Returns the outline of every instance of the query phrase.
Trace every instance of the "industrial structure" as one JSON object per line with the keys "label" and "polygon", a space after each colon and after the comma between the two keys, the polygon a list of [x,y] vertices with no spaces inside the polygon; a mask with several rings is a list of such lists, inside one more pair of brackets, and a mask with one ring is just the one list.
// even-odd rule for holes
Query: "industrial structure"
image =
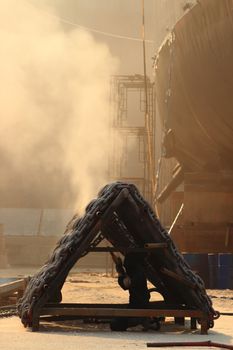
{"label": "industrial structure", "polygon": [[183,195],[180,199],[180,214],[179,221],[171,234],[182,251],[201,253],[232,253],[233,247],[233,152],[233,120],[232,115],[233,105],[231,95],[233,83],[232,63],[233,59],[232,24],[233,14],[233,0],[205,0],[199,2],[184,16],[177,23],[168,38],[164,42],[159,51],[155,63],[155,71],[156,97],[159,111],[165,131],[164,142],[165,158],[176,157],[178,164],[170,181],[162,190],[158,196],[158,200],[161,204],[169,197],[179,184],[183,183]]}
{"label": "industrial structure", "polygon": [[154,83],[151,82],[147,76],[146,80],[147,88],[145,92],[145,81],[144,76],[138,74],[136,75],[121,75],[113,76],[111,82],[110,104],[111,108],[110,118],[111,138],[112,141],[109,160],[109,181],[120,181],[134,183],[140,190],[145,198],[152,204],[154,199],[155,173],[155,92]]}

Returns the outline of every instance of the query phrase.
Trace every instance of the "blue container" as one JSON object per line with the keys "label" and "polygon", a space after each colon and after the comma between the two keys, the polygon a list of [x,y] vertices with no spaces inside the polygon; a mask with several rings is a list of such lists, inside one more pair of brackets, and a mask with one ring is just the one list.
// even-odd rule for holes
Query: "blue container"
{"label": "blue container", "polygon": [[233,289],[233,254],[227,253],[226,254],[222,253],[220,254],[218,254],[218,289]]}
{"label": "blue container", "polygon": [[229,274],[228,283],[228,287],[229,289],[233,289],[233,265],[232,267],[233,263],[233,256],[232,259],[232,263],[230,267],[229,268]]}
{"label": "blue container", "polygon": [[203,254],[193,253],[195,254],[189,253],[185,253],[183,254],[184,258],[189,265],[192,271],[199,275],[204,282],[206,288],[209,288],[209,271],[208,258],[208,254]]}
{"label": "blue container", "polygon": [[209,276],[209,288],[212,289],[218,289],[218,254],[208,254],[208,258]]}

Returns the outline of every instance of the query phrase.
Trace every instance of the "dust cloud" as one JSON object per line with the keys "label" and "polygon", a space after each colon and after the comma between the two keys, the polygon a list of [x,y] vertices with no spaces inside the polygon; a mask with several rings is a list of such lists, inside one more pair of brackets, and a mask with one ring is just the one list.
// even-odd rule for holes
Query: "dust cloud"
{"label": "dust cloud", "polygon": [[89,33],[77,28],[67,29],[60,22],[53,7],[48,8],[45,13],[25,0],[0,0],[0,43],[1,56],[0,74],[1,78],[0,99],[1,126],[0,131],[0,158],[2,171],[0,176],[1,206],[48,207],[84,207],[107,180],[107,165],[109,145],[109,78],[117,70],[117,60],[111,55],[107,46],[95,41]]}

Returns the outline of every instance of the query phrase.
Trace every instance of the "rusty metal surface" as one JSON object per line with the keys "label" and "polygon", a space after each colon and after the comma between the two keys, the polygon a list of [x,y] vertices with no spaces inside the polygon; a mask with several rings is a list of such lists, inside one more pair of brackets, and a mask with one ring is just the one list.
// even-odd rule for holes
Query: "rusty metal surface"
{"label": "rusty metal surface", "polygon": [[[148,204],[142,197],[135,186],[122,183],[116,183],[105,186],[99,194],[98,198],[94,200],[87,206],[85,214],[82,218],[74,217],[67,227],[66,233],[58,243],[50,259],[30,281],[24,294],[18,305],[19,315],[25,327],[31,327],[34,319],[39,315],[41,310],[47,302],[53,302],[61,301],[60,291],[71,268],[80,258],[88,253],[89,249],[97,246],[102,239],[106,238],[112,245],[120,250],[122,246],[126,248],[140,248],[149,243],[166,243],[168,247],[147,253],[144,265],[148,280],[154,285],[164,298],[165,302],[169,304],[182,304],[192,309],[197,309],[205,313],[208,319],[208,326],[212,327],[217,314],[213,308],[211,300],[206,293],[203,281],[192,271],[176,248],[168,233],[162,226],[154,213]],[[180,275],[181,279],[173,278]],[[171,273],[164,273],[165,269]]]}
{"label": "rusty metal surface", "polygon": [[222,170],[233,170],[233,120],[232,116],[233,104],[232,94],[233,84],[233,71],[232,67],[233,57],[233,0],[199,0],[197,4],[176,24],[171,35],[164,43],[160,49],[155,66],[155,73],[156,91],[159,110],[166,130],[172,129],[165,141],[168,157],[175,156],[182,165],[185,171]]}
{"label": "rusty metal surface", "polygon": [[147,347],[168,347],[166,348],[175,347],[192,347],[190,348],[197,347],[206,347],[211,348],[213,347],[221,349],[233,349],[233,346],[231,345],[223,344],[210,341],[204,341],[202,342],[167,342],[147,343]]}
{"label": "rusty metal surface", "polygon": [[105,307],[102,304],[101,307],[92,307],[92,305],[81,307],[77,306],[73,307],[52,307],[50,306],[42,308],[39,315],[45,315],[64,316],[68,315],[90,317],[119,317],[123,316],[130,317],[160,317],[164,316],[169,317],[191,317],[198,318],[205,317],[205,314],[203,312],[196,310],[162,309],[134,309],[114,307],[114,303],[111,307]]}

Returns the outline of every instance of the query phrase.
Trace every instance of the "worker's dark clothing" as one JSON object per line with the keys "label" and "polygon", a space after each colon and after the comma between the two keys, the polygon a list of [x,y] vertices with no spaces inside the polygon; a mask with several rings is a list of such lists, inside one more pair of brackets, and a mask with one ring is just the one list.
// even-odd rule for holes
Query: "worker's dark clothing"
{"label": "worker's dark clothing", "polygon": [[[118,277],[118,282],[121,287],[125,290],[128,289],[129,291],[129,306],[132,308],[143,308],[147,307],[150,298],[150,294],[147,287],[147,281],[144,270],[143,266],[141,264],[135,263],[135,265],[131,265],[129,266],[124,264],[126,270],[126,274]],[[127,276],[125,275],[129,276],[131,282],[129,288],[125,288],[124,283],[124,278]]]}
{"label": "worker's dark clothing", "polygon": [[[121,287],[125,290],[129,289],[129,303],[128,308],[141,309],[147,308],[149,303],[150,295],[147,286],[147,281],[146,276],[144,271],[143,260],[141,257],[136,254],[130,254],[126,255],[124,263],[125,272],[121,274],[118,278],[118,282]],[[123,331],[130,327],[137,326],[135,325],[143,324],[146,319],[145,317],[132,317],[128,318],[124,317],[120,317],[112,320],[111,325],[111,329],[117,331]],[[126,277],[130,279],[130,283],[129,287],[126,287],[124,281]]]}

